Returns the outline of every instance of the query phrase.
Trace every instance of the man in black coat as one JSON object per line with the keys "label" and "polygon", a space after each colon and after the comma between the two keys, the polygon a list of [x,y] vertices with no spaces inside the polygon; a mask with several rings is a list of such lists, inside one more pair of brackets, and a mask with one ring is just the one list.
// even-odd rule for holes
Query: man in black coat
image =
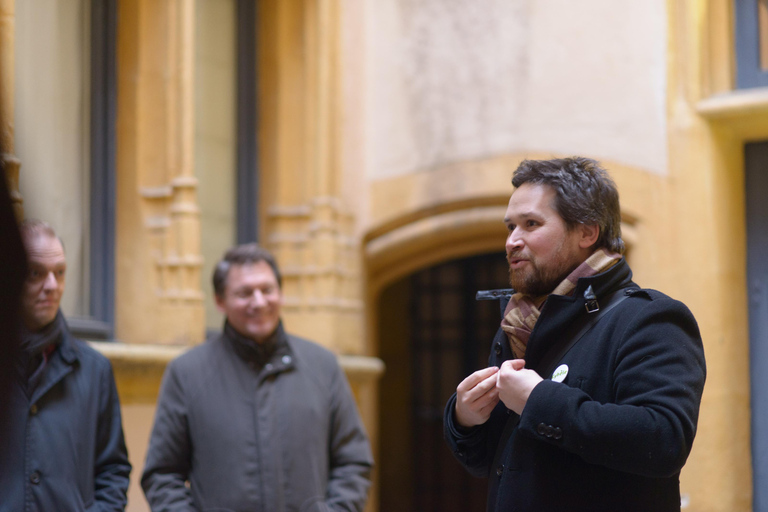
{"label": "man in black coat", "polygon": [[489,477],[488,511],[680,511],[679,475],[692,447],[705,378],[705,364],[702,343],[697,324],[687,307],[659,292],[638,288],[623,257],[618,193],[614,183],[597,162],[582,157],[542,161],[523,161],[512,177],[513,191],[504,220],[508,228],[506,249],[513,292],[509,292],[500,329],[493,342],[489,367],[475,372],[460,383],[445,410],[445,437],[456,458],[475,476]]}
{"label": "man in black coat", "polygon": [[21,346],[13,362],[13,376],[4,402],[6,418],[0,425],[0,512],[13,512],[25,510],[48,511],[120,511],[125,509],[130,469],[123,435],[119,402],[110,363],[103,355],[70,334],[59,306],[65,284],[66,260],[62,243],[48,224],[38,221],[27,221],[20,228],[27,254],[28,271],[21,294]]}

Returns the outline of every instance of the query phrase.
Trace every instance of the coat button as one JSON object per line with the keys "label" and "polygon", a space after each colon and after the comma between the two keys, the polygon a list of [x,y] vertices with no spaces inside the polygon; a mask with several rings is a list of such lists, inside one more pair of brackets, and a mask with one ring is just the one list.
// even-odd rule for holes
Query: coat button
{"label": "coat button", "polygon": [[32,473],[29,478],[31,483],[34,484],[39,484],[40,482],[40,474],[36,471]]}
{"label": "coat button", "polygon": [[539,435],[546,436],[547,434],[547,425],[543,423],[540,423],[537,427],[537,432]]}
{"label": "coat button", "polygon": [[281,360],[282,360],[283,364],[285,364],[287,365],[291,363],[291,357],[288,355],[284,355]]}
{"label": "coat button", "polygon": [[496,472],[497,476],[501,477],[503,473],[504,466],[502,465],[501,465],[497,468]]}
{"label": "coat button", "polygon": [[270,363],[267,363],[264,367],[265,370],[269,372],[270,371],[272,371],[273,367],[274,366]]}
{"label": "coat button", "polygon": [[38,412],[38,407],[36,404],[32,404],[29,411],[31,415],[36,415]]}
{"label": "coat button", "polygon": [[554,427],[553,430],[552,437],[556,440],[558,440],[562,438],[562,429],[559,427]]}
{"label": "coat button", "polygon": [[500,356],[502,352],[502,347],[500,342],[496,342],[494,346],[495,355]]}

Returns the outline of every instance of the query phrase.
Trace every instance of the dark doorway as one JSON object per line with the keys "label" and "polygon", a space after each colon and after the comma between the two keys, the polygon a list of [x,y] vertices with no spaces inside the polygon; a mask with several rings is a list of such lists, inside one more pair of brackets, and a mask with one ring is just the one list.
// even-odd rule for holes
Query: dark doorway
{"label": "dark doorway", "polygon": [[765,484],[768,480],[768,201],[768,142],[746,144],[745,149],[745,173],[747,224],[747,285],[749,304],[750,356],[751,376],[751,392],[753,483],[753,509],[757,512],[768,512],[768,488]]}
{"label": "dark doorway", "polygon": [[447,262],[418,272],[388,287],[381,295],[379,321],[380,356],[388,367],[380,387],[381,444],[379,456],[381,512],[481,512],[485,510],[486,481],[472,477],[456,462],[443,440],[442,408],[460,381],[474,371],[487,365],[491,341],[500,323],[499,303],[492,301],[475,301],[475,292],[481,290],[508,287],[508,268],[503,252]]}

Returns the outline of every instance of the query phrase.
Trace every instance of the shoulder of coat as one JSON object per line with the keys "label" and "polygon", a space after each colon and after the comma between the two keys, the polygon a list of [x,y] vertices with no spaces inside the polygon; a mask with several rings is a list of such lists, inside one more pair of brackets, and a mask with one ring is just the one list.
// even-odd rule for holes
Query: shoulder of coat
{"label": "shoulder of coat", "polygon": [[288,341],[292,349],[297,357],[312,360],[320,359],[330,361],[336,361],[337,359],[336,355],[330,350],[313,341],[293,335],[288,334]]}
{"label": "shoulder of coat", "polygon": [[637,298],[643,298],[651,301],[665,299],[672,299],[668,295],[660,291],[654,289],[646,288],[642,288],[636,286],[625,289],[625,294],[630,297]]}

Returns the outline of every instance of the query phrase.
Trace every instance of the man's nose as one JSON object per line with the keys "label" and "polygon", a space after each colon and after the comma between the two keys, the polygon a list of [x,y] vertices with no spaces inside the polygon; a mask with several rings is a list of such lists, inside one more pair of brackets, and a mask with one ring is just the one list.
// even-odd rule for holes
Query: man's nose
{"label": "man's nose", "polygon": [[519,249],[523,247],[523,241],[517,229],[515,229],[508,234],[505,246],[508,253]]}
{"label": "man's nose", "polygon": [[58,288],[58,282],[55,275],[53,271],[47,272],[44,282],[44,289],[52,290]]}
{"label": "man's nose", "polygon": [[266,299],[264,295],[261,290],[255,290],[253,294],[253,298],[254,302],[257,306],[260,306],[266,304]]}

